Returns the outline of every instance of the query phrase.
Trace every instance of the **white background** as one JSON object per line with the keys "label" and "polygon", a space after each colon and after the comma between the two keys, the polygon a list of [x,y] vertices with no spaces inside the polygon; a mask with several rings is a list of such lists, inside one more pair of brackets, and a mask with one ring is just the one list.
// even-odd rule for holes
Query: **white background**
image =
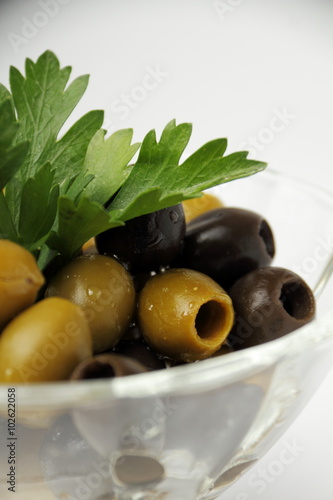
{"label": "white background", "polygon": [[[332,33],[333,2],[329,0],[164,0],[108,0],[7,0],[0,3],[0,81],[7,85],[9,64],[23,69],[25,57],[35,59],[46,49],[54,50],[63,65],[73,65],[73,77],[88,72],[91,76],[88,90],[73,115],[73,121],[90,109],[105,109],[105,127],[109,130],[130,127],[134,129],[134,140],[140,140],[149,129],[156,128],[157,132],[172,118],[193,123],[193,133],[188,152],[216,137],[228,137],[230,152],[239,149],[249,149],[252,156],[268,162],[270,167],[297,175],[333,191],[332,159],[333,115],[333,37]],[[223,500],[290,500],[297,498],[304,500],[333,500],[333,372],[331,372],[310,403],[282,438],[259,463],[246,474],[223,495]],[[282,450],[296,443],[300,451],[294,461],[273,477],[272,472]],[[263,487],[259,488],[254,481],[265,471],[269,473]]]}

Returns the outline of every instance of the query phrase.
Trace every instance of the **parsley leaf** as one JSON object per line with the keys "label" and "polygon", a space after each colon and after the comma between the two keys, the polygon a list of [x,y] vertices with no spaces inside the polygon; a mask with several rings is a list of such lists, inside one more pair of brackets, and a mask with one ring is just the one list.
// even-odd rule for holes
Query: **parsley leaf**
{"label": "parsley leaf", "polygon": [[[34,177],[29,178],[23,187],[22,192],[20,206],[19,233],[26,247],[31,251],[35,251],[46,240],[51,229],[54,223],[57,211],[57,205],[59,194],[59,184],[54,184],[55,170],[50,168],[50,164],[46,163],[43,167],[38,170]],[[43,210],[39,209],[43,206]]]}
{"label": "parsley leaf", "polygon": [[133,132],[129,129],[120,130],[111,135],[108,139],[104,140],[105,131],[100,129],[92,139],[88,147],[83,168],[83,174],[75,178],[72,182],[68,181],[62,185],[62,195],[59,199],[58,209],[57,224],[47,240],[47,244],[61,253],[65,260],[76,254],[84,243],[101,232],[124,223],[107,212],[103,206],[121,186],[129,174],[132,168],[127,165],[139,147],[139,143],[131,145]]}
{"label": "parsley leaf", "polygon": [[[18,154],[25,152],[21,162],[9,158],[9,167],[0,171],[3,182],[1,187],[6,186],[5,195],[2,200],[2,214],[6,208],[7,229],[2,231],[2,236],[11,236],[31,251],[36,251],[48,239],[51,229],[57,227],[59,218],[58,199],[60,195],[67,195],[73,202],[78,199],[94,176],[84,171],[86,153],[91,140],[103,124],[103,111],[91,111],[79,119],[62,137],[58,138],[60,130],[87,88],[88,76],[84,75],[76,79],[66,88],[71,72],[71,67],[60,69],[59,61],[52,52],[46,51],[35,63],[27,58],[25,78],[16,68],[10,68],[10,86],[12,94],[1,84],[0,89],[0,98],[4,99],[5,113],[0,114],[0,149],[1,147],[1,132],[12,138],[17,145],[9,152]],[[47,253],[44,248],[43,255]]]}
{"label": "parsley leaf", "polygon": [[[88,76],[84,75],[76,79],[65,89],[69,79],[71,71],[71,67],[60,68],[59,61],[52,52],[46,51],[39,58],[36,63],[27,58],[25,67],[26,73],[26,78],[14,67],[10,67],[10,86],[18,120],[21,124],[17,138],[18,142],[22,140],[29,140],[31,145],[24,166],[20,172],[20,179],[25,180],[33,175],[49,159],[50,153],[54,150],[59,131],[81,98],[86,89],[88,82]],[[100,126],[96,126],[96,130],[91,134],[93,135]]]}
{"label": "parsley leaf", "polygon": [[18,132],[19,126],[15,116],[13,105],[9,91],[2,85],[0,87],[0,238],[10,239],[16,242],[20,239],[16,229],[4,194],[3,189],[21,166],[28,152],[29,144],[27,141],[16,144],[14,147],[13,143]]}
{"label": "parsley leaf", "polygon": [[[85,242],[102,231],[124,224],[129,219],[173,205],[187,199],[199,196],[207,188],[255,173],[265,168],[266,163],[247,159],[246,151],[226,155],[227,139],[217,139],[207,143],[181,163],[181,158],[191,137],[192,126],[186,122],[177,126],[173,119],[165,127],[158,142],[154,129],[147,133],[141,146],[137,143],[131,144],[133,133],[131,129],[120,130],[105,138],[106,131],[102,129],[103,111],[97,110],[87,112],[59,138],[64,125],[85,91],[88,83],[88,75],[80,76],[68,85],[71,67],[61,68],[57,57],[47,50],[34,62],[27,58],[24,77],[16,68],[10,68],[10,91],[0,83],[0,237],[17,241],[35,254],[41,269],[49,265],[54,268],[75,256]],[[132,166],[128,164],[139,149],[138,158]]]}
{"label": "parsley leaf", "polygon": [[[11,101],[12,99],[12,98],[11,94],[7,88],[2,84],[0,82],[0,101],[1,105],[8,97]],[[14,107],[12,101],[11,103],[14,116],[15,114]]]}
{"label": "parsley leaf", "polygon": [[[20,207],[20,201],[25,183],[36,175],[41,168],[48,163],[54,170],[54,183],[64,184],[68,178],[72,179],[83,174],[82,170],[87,149],[92,138],[102,125],[104,115],[102,111],[91,111],[81,118],[58,140],[59,133],[66,120],[70,115],[85,91],[88,83],[88,75],[84,75],[75,79],[71,84],[66,87],[71,73],[71,67],[61,69],[57,57],[50,51],[46,51],[38,59],[36,63],[27,58],[26,63],[26,78],[14,67],[10,67],[10,86],[15,109],[20,126],[15,141],[29,141],[30,147],[24,162],[6,187],[6,200],[14,225],[19,233]],[[44,201],[42,184],[35,183],[35,187],[39,186],[40,192],[36,194],[36,199],[40,196]],[[22,244],[30,249],[31,239],[22,238]],[[38,209],[45,210],[41,202]],[[74,192],[75,197],[80,193]]]}
{"label": "parsley leaf", "polygon": [[84,174],[84,165],[87,149],[96,132],[102,126],[103,118],[103,112],[99,111],[91,111],[78,120],[60,140],[54,143],[52,149],[47,149],[41,157],[41,163],[49,161],[55,170],[55,180],[61,182],[69,176],[72,177]]}
{"label": "parsley leaf", "polygon": [[66,261],[73,257],[84,243],[97,234],[113,227],[124,224],[120,221],[114,220],[110,216],[99,203],[92,201],[85,197],[81,197],[78,203],[76,204],[66,196],[59,197],[59,224],[57,230],[51,233],[47,242],[50,248],[57,250]]}
{"label": "parsley leaf", "polygon": [[15,242],[19,242],[19,236],[13,223],[3,191],[0,190],[0,239],[7,239],[11,240]]}
{"label": "parsley leaf", "polygon": [[234,153],[227,156],[223,156],[227,146],[227,139],[216,139],[206,144],[179,165],[180,158],[188,142],[191,132],[191,124],[181,124],[177,126],[173,119],[163,130],[160,141],[156,142],[156,135],[154,130],[150,131],[143,141],[138,159],[132,169],[130,174],[109,208],[114,216],[124,221],[140,215],[173,205],[187,199],[200,196],[202,191],[216,185],[253,174],[265,168],[266,164],[262,162],[247,159],[247,152]]}
{"label": "parsley leaf", "polygon": [[139,142],[131,145],[133,131],[130,129],[123,129],[113,133],[108,139],[104,140],[105,130],[99,130],[90,142],[85,159],[85,169],[95,177],[85,190],[85,196],[87,196],[92,200],[97,200],[101,203],[106,203],[122,185],[130,173],[131,167],[127,165],[140,146]]}
{"label": "parsley leaf", "polygon": [[18,133],[19,125],[16,120],[10,96],[8,97],[0,104],[0,191],[4,188],[9,181],[15,174],[21,166],[27,154],[29,146],[29,143],[26,141],[19,143],[13,146],[13,142]]}

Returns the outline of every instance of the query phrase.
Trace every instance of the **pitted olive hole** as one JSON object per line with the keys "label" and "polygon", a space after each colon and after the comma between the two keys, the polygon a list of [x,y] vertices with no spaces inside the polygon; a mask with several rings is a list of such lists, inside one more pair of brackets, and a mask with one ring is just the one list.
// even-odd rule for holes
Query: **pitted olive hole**
{"label": "pitted olive hole", "polygon": [[267,253],[272,258],[274,257],[275,251],[274,238],[270,227],[266,221],[262,219],[259,230],[259,235],[262,239],[265,245]]}
{"label": "pitted olive hole", "polygon": [[308,315],[312,313],[313,305],[311,296],[309,291],[307,287],[301,283],[296,281],[291,281],[283,284],[279,298],[286,312],[292,317],[299,320],[305,319]]}
{"label": "pitted olive hole", "polygon": [[107,378],[114,377],[115,373],[113,368],[110,364],[97,361],[94,362],[86,365],[82,370],[81,377],[79,378],[84,379]]}
{"label": "pitted olive hole", "polygon": [[155,483],[161,481],[164,477],[164,468],[155,458],[146,456],[136,455],[123,455],[118,458],[114,466],[114,471],[118,480],[122,483],[128,485],[141,485],[149,483]]}
{"label": "pitted olive hole", "polygon": [[195,326],[197,333],[200,338],[208,340],[213,339],[220,331],[224,324],[226,312],[222,304],[216,301],[212,300],[203,304],[200,308],[197,314],[195,321]]}

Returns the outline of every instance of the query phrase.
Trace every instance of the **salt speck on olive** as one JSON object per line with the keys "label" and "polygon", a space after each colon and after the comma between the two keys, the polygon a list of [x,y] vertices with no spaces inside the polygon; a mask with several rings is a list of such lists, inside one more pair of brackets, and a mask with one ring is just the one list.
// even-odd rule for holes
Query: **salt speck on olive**
{"label": "salt speck on olive", "polygon": [[95,354],[111,349],[120,339],[129,326],[136,306],[136,296],[132,277],[122,264],[110,257],[95,254],[79,256],[64,267],[55,275],[49,284],[45,293],[46,297],[55,296],[63,297],[80,306],[86,316],[91,330],[93,341],[93,349]]}
{"label": "salt speck on olive", "polygon": [[220,348],[229,333],[233,323],[234,315],[231,299],[221,287],[209,277],[193,269],[171,269],[152,277],[146,284],[140,293],[138,303],[138,315],[140,327],[144,338],[148,345],[158,353],[177,361],[191,362],[209,357]]}

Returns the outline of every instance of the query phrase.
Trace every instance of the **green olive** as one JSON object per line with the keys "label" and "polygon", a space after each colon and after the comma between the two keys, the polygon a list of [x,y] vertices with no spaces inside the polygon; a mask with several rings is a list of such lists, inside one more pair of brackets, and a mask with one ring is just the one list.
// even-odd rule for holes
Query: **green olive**
{"label": "green olive", "polygon": [[231,299],[221,287],[209,277],[199,272],[187,269],[172,269],[151,278],[140,293],[138,307],[138,313],[141,330],[146,341],[155,351],[176,361],[190,362],[209,357],[221,347],[233,325],[234,315]]}
{"label": "green olive", "polygon": [[182,202],[182,206],[183,206],[186,223],[203,214],[210,210],[217,208],[223,207],[223,204],[221,200],[213,194],[204,192],[202,196],[195,198],[189,199]]}
{"label": "green olive", "polygon": [[81,309],[70,301],[60,298],[48,298],[38,302],[25,310],[9,323],[0,336],[0,382],[7,383],[24,383],[67,380],[77,365],[92,354],[92,341],[88,323]]}
{"label": "green olive", "polygon": [[15,316],[26,308],[33,304],[39,290],[44,283],[44,278],[38,267],[34,257],[30,252],[21,246],[9,240],[0,239],[0,330]]}
{"label": "green olive", "polygon": [[95,239],[93,238],[91,238],[82,246],[81,251],[82,254],[97,254],[98,252],[95,243]]}
{"label": "green olive", "polygon": [[60,296],[70,300],[81,307],[85,314],[91,330],[93,341],[93,350],[95,354],[111,349],[120,339],[127,330],[133,315],[136,304],[136,295],[132,277],[122,264],[113,258],[96,254],[83,255],[75,259],[63,268],[59,272],[51,281],[46,290],[46,296]]}

